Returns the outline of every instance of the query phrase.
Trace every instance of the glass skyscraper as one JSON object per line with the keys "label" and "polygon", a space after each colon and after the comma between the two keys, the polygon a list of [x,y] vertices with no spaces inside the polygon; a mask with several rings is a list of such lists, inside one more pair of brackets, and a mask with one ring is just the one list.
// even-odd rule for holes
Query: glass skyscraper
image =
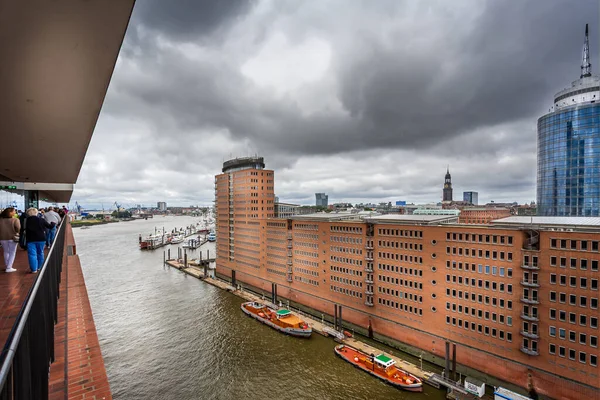
{"label": "glass skyscraper", "polygon": [[600,216],[600,76],[592,75],[589,60],[589,49],[586,25],[586,34],[581,77],[573,82],[571,87],[556,94],[551,112],[541,117],[538,121],[537,176],[537,200],[538,214],[545,216]]}

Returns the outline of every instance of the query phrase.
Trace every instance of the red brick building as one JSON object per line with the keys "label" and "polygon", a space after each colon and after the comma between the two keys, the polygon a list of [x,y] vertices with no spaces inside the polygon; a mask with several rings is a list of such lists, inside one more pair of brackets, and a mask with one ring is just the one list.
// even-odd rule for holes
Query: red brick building
{"label": "red brick building", "polygon": [[457,344],[457,363],[525,389],[530,385],[539,393],[556,398],[597,398],[600,394],[600,377],[598,371],[598,298],[600,222],[597,218],[568,218],[510,217],[486,226],[459,224],[456,216],[406,215],[386,215],[362,219],[352,214],[313,214],[284,219],[271,219],[273,172],[257,168],[230,170],[224,167],[224,174],[217,176],[218,249],[217,275],[260,292],[276,291],[279,297],[310,308],[316,313],[333,314],[335,305],[342,305],[344,322],[365,333],[371,328],[377,339],[400,342],[403,349],[414,353],[425,352],[424,358],[444,357],[446,340]]}
{"label": "red brick building", "polygon": [[489,224],[491,221],[507,217],[511,215],[510,209],[502,207],[465,207],[461,209],[459,222],[463,224]]}

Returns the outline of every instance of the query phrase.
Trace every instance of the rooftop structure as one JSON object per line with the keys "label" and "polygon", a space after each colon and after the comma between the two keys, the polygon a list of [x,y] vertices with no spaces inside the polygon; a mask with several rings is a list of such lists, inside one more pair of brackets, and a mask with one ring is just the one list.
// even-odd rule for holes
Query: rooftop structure
{"label": "rooftop structure", "polygon": [[256,157],[245,157],[232,159],[224,162],[223,165],[222,172],[225,173],[233,172],[246,169],[254,169],[261,170],[265,168],[264,158],[255,156]]}
{"label": "rooftop structure", "polygon": [[524,227],[530,227],[532,226],[544,228],[550,228],[585,229],[591,229],[596,231],[600,230],[600,217],[555,217],[533,216],[512,216],[510,217],[504,218],[492,221],[493,225],[506,225]]}
{"label": "rooftop structure", "polygon": [[389,214],[387,215],[377,216],[369,218],[369,222],[380,223],[410,224],[417,225],[428,225],[451,224],[458,222],[458,216],[454,215],[417,215]]}
{"label": "rooftop structure", "polygon": [[445,209],[437,208],[433,209],[422,208],[418,209],[415,209],[412,214],[413,215],[448,215],[457,216],[460,214],[460,210],[456,209]]}

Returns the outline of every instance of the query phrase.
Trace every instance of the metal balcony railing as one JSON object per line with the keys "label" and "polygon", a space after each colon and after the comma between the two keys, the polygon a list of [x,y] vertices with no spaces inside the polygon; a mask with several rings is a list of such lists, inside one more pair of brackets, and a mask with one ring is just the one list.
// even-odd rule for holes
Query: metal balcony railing
{"label": "metal balcony railing", "polygon": [[54,347],[54,326],[57,322],[58,314],[57,309],[61,277],[66,225],[64,219],[57,229],[56,237],[15,321],[1,354],[0,379],[0,398],[5,399],[29,398],[34,399],[48,399],[49,366],[55,360]]}

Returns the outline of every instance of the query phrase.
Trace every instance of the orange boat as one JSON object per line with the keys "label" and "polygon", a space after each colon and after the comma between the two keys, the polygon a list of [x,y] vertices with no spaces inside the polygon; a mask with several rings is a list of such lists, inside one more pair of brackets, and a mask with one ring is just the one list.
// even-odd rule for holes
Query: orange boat
{"label": "orange boat", "polygon": [[281,309],[277,310],[259,302],[246,302],[241,305],[242,311],[248,315],[273,328],[283,333],[299,337],[310,337],[312,332],[312,328],[298,317],[286,309]]}
{"label": "orange boat", "polygon": [[422,381],[413,375],[397,367],[394,360],[382,354],[375,356],[364,353],[359,350],[346,345],[339,345],[335,347],[335,353],[340,357],[355,366],[383,380],[392,385],[409,391],[418,392],[422,392]]}

